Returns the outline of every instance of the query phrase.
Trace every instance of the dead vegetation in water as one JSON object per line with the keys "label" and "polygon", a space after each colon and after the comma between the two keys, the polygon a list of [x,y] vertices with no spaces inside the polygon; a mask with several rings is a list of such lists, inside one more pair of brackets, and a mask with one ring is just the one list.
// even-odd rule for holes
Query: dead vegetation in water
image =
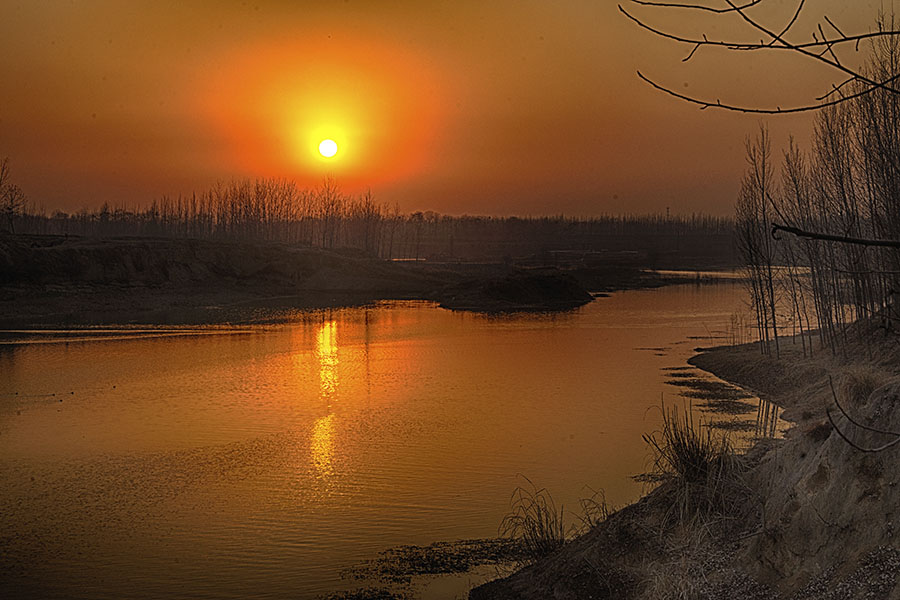
{"label": "dead vegetation in water", "polygon": [[500,565],[508,563],[520,562],[528,556],[528,550],[521,540],[509,538],[495,538],[437,542],[426,546],[406,545],[388,549],[380,553],[377,557],[354,566],[342,572],[342,577],[403,584],[409,583],[414,576],[464,573],[476,567],[486,565]]}
{"label": "dead vegetation in water", "polygon": [[685,370],[683,371],[675,371],[667,373],[667,376],[672,379],[678,379],[697,378],[697,373],[693,370]]}
{"label": "dead vegetation in water", "polygon": [[[671,367],[665,370],[668,377],[665,383],[682,389],[679,395],[686,398],[705,401],[698,405],[702,411],[734,416],[747,415],[759,409],[754,403],[744,401],[754,396],[750,393],[730,384],[700,377],[692,369],[676,370]],[[728,421],[718,421],[713,426],[719,429],[729,431],[749,431],[753,429],[752,424],[743,424],[735,419]]]}
{"label": "dead vegetation in water", "polygon": [[500,528],[501,537],[495,538],[437,542],[424,546],[404,545],[381,552],[377,558],[363,562],[343,571],[341,575],[345,578],[381,583],[388,587],[370,587],[334,593],[318,600],[408,600],[406,593],[414,577],[465,573],[482,566],[494,566],[500,569],[529,564],[561,547],[573,536],[587,532],[608,518],[611,513],[603,491],[585,486],[585,495],[579,501],[581,512],[576,516],[577,524],[567,528],[564,523],[564,511],[562,507],[557,508],[549,492],[543,488],[539,489],[523,475],[524,484],[515,489],[510,502],[511,512],[503,519]]}
{"label": "dead vegetation in water", "polygon": [[749,392],[723,382],[697,377],[671,376],[664,382],[668,385],[687,389],[681,392],[681,396],[707,400],[739,400],[754,397]]}
{"label": "dead vegetation in water", "polygon": [[723,420],[711,421],[708,425],[709,428],[727,432],[751,432],[757,429],[757,424],[748,421],[737,419],[731,419],[729,420]]}
{"label": "dead vegetation in water", "polygon": [[759,407],[749,402],[744,402],[739,400],[727,399],[716,399],[703,402],[698,405],[704,411],[722,414],[733,415],[745,415],[757,411]]}

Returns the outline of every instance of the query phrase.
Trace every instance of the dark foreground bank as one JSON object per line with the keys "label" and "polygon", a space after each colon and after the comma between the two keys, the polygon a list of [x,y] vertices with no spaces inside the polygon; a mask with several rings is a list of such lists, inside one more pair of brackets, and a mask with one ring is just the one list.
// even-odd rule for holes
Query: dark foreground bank
{"label": "dark foreground bank", "polygon": [[100,239],[57,236],[0,236],[0,324],[2,328],[120,324],[179,324],[267,322],[286,318],[292,310],[361,304],[384,299],[419,299],[435,301],[450,309],[492,312],[526,310],[569,310],[592,300],[590,292],[663,285],[677,280],[648,273],[634,266],[600,265],[587,269],[523,268],[511,263],[425,263],[386,261],[352,250],[326,250],[279,243],[153,238],[122,238]]}
{"label": "dark foreground bank", "polygon": [[[762,600],[863,599],[900,599],[900,521],[900,443],[876,454],[855,448],[836,432],[825,410],[832,411],[837,427],[859,448],[874,449],[898,437],[875,431],[900,432],[900,352],[895,338],[873,331],[869,343],[859,347],[853,358],[834,358],[823,353],[804,358],[798,344],[789,346],[779,359],[762,357],[755,345],[711,349],[691,359],[692,364],[745,387],[784,408],[783,417],[793,424],[783,440],[761,440],[744,456],[729,476],[717,481],[717,490],[670,480],[634,505],[625,508],[560,550],[506,578],[477,587],[469,595],[474,600],[521,598],[593,599],[746,598]],[[857,424],[837,412],[835,398]]]}

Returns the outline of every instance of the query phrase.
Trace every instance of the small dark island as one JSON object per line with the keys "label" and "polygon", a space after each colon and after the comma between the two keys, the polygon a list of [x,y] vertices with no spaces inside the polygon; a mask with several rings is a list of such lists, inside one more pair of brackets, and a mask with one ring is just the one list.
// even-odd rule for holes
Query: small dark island
{"label": "small dark island", "polygon": [[454,310],[466,310],[482,312],[541,311],[556,311],[573,309],[592,301],[593,297],[579,282],[575,277],[554,269],[542,269],[540,270],[518,270],[500,277],[473,279],[461,282],[442,291],[440,295],[440,306]]}

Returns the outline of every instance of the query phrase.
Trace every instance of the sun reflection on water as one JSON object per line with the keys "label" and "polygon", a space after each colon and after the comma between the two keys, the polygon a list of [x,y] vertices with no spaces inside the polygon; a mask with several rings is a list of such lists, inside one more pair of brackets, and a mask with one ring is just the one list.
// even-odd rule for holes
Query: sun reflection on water
{"label": "sun reflection on water", "polygon": [[334,470],[334,436],[335,430],[334,415],[333,413],[316,420],[313,424],[310,443],[310,450],[312,462],[318,476],[323,478],[332,475]]}
{"label": "sun reflection on water", "polygon": [[316,336],[316,355],[319,361],[320,383],[320,395],[323,399],[332,400],[337,388],[337,373],[338,357],[337,334],[337,322],[333,320],[322,324]]}
{"label": "sun reflection on water", "polygon": [[319,478],[326,478],[332,475],[334,470],[334,448],[335,416],[331,409],[331,404],[336,395],[338,384],[337,368],[338,364],[337,321],[331,320],[322,324],[316,335],[316,342],[315,353],[319,363],[320,389],[320,399],[327,401],[329,414],[319,418],[313,423],[310,440],[310,452],[312,464]]}

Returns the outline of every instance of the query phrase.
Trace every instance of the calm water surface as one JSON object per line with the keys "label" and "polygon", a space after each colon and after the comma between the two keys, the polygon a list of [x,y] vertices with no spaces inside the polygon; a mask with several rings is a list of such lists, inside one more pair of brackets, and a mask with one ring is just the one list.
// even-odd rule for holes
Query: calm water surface
{"label": "calm water surface", "polygon": [[[558,503],[575,509],[587,486],[602,490],[616,506],[637,499],[643,488],[630,477],[647,469],[648,455],[640,435],[658,427],[660,395],[677,402],[677,388],[665,385],[664,367],[684,365],[696,345],[713,345],[733,314],[746,312],[740,285],[721,285],[621,292],[564,315],[491,318],[447,311],[426,303],[388,303],[372,307],[298,313],[288,325],[211,332],[206,334],[0,345],[0,596],[91,598],[303,598],[358,585],[341,579],[340,571],[395,545],[495,536],[519,473],[548,488]],[[474,577],[431,584],[425,596],[462,592]]]}

